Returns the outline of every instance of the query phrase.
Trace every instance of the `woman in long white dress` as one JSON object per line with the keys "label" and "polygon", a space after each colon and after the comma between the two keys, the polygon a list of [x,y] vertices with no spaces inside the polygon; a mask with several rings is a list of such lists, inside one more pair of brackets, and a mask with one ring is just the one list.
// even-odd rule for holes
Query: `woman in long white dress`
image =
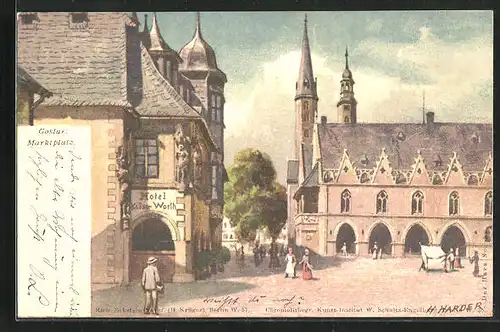
{"label": "woman in long white dress", "polygon": [[291,248],[288,249],[288,253],[285,257],[286,266],[285,273],[285,278],[288,278],[288,276],[293,275],[293,278],[297,277],[296,276],[295,267],[296,263],[296,259],[294,254],[293,253],[293,249]]}
{"label": "woman in long white dress", "polygon": [[372,253],[372,257],[374,260],[377,259],[378,248],[377,243],[378,242],[375,242],[373,248]]}

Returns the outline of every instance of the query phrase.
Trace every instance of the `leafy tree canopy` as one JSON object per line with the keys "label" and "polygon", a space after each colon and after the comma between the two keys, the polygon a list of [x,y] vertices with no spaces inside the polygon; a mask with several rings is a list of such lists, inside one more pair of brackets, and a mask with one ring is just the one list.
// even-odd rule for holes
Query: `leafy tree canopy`
{"label": "leafy tree canopy", "polygon": [[246,149],[241,151],[235,156],[233,165],[229,167],[228,172],[229,182],[225,183],[224,193],[225,201],[224,214],[236,228],[236,233],[242,240],[251,241],[255,240],[257,229],[267,227],[271,236],[276,239],[286,222],[287,214],[287,200],[285,187],[276,182],[276,172],[269,156],[255,149]]}

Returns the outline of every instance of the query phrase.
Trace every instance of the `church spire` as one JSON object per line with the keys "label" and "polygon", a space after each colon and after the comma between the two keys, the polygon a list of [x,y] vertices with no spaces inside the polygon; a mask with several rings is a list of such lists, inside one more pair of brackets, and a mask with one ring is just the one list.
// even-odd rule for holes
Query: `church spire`
{"label": "church spire", "polygon": [[308,36],[307,25],[307,13],[304,20],[304,30],[302,44],[302,53],[300,66],[298,80],[296,84],[296,94],[295,99],[303,97],[312,97],[317,99],[316,84],[313,73],[311,55]]}
{"label": "church spire", "polygon": [[346,63],[345,68],[348,69],[349,69],[348,60],[348,49],[346,45],[345,57],[346,61],[345,59]]}

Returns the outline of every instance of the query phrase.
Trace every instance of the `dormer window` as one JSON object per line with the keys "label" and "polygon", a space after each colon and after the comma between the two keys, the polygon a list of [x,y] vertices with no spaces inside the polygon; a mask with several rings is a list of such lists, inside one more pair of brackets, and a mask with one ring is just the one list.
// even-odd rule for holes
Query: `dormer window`
{"label": "dormer window", "polygon": [[73,28],[78,29],[87,28],[88,26],[89,19],[88,14],[87,12],[72,12],[74,13],[70,13],[70,27]]}
{"label": "dormer window", "polygon": [[442,160],[440,156],[441,155],[435,154],[433,158],[433,161],[436,167],[442,166]]}
{"label": "dormer window", "polygon": [[472,142],[475,144],[480,143],[480,136],[476,133],[474,133],[471,138]]}
{"label": "dormer window", "polygon": [[36,24],[39,20],[37,14],[35,13],[20,13],[19,12],[18,17],[22,25],[32,25]]}
{"label": "dormer window", "polygon": [[396,137],[398,137],[396,138],[400,141],[404,141],[406,138],[405,134],[403,132],[399,132]]}
{"label": "dormer window", "polygon": [[369,162],[369,160],[367,156],[366,157],[366,153],[361,160],[362,161],[360,161],[363,166],[367,166]]}

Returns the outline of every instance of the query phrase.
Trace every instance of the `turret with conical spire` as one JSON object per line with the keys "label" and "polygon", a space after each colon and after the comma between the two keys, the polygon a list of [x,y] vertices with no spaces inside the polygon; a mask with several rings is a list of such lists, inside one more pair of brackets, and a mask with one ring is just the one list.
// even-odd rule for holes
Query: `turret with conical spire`
{"label": "turret with conical spire", "polygon": [[354,97],[354,92],[353,88],[354,82],[352,73],[349,67],[348,50],[346,46],[345,55],[345,68],[342,74],[340,97],[338,104],[337,102],[338,114],[338,122],[343,123],[357,123],[356,107],[357,109],[357,102]]}
{"label": "turret with conical spire", "polygon": [[311,97],[317,99],[316,82],[314,78],[312,64],[310,48],[308,36],[307,25],[307,13],[304,20],[304,30],[302,44],[302,52],[298,80],[296,84],[296,94],[295,99],[303,97]]}
{"label": "turret with conical spire", "polygon": [[152,27],[148,32],[147,19],[147,14],[146,17],[146,21],[143,33],[143,42],[153,58],[160,73],[177,89],[178,87],[178,71],[179,63],[182,61],[178,53],[174,50],[166,43],[161,34],[156,13],[154,11],[153,16]]}

